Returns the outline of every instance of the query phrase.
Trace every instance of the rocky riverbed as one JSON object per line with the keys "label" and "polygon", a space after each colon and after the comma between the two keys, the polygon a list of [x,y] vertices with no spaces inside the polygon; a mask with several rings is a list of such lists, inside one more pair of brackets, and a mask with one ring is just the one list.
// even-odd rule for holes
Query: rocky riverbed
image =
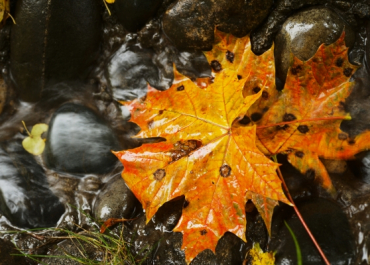
{"label": "rocky riverbed", "polygon": [[[149,140],[131,138],[141,129],[129,121],[129,111],[118,102],[145,97],[148,84],[159,90],[168,90],[174,79],[173,66],[181,73],[193,80],[211,76],[211,68],[202,51],[212,49],[215,28],[242,37],[250,33],[253,53],[262,54],[274,44],[277,90],[283,89],[292,53],[301,60],[308,60],[322,43],[329,44],[335,42],[344,30],[350,62],[361,67],[352,77],[355,82],[354,90],[344,104],[353,120],[342,122],[341,128],[352,137],[370,128],[370,46],[367,41],[370,34],[370,2],[361,0],[277,0],[250,1],[236,0],[142,0],[130,1],[118,0],[109,6],[111,16],[102,1],[90,0],[37,1],[27,0],[10,0],[10,8],[17,24],[8,19],[0,32],[0,228],[3,232],[0,241],[0,264],[37,264],[28,258],[9,255],[17,252],[12,242],[23,252],[37,254],[63,255],[65,251],[77,255],[74,241],[70,239],[49,240],[50,236],[61,236],[58,232],[43,231],[13,234],[8,232],[27,229],[60,227],[78,232],[94,227],[89,215],[99,222],[112,218],[132,219],[124,224],[123,234],[132,254],[144,264],[186,264],[184,253],[181,249],[182,235],[172,231],[179,219],[185,202],[184,196],[164,204],[147,225],[140,204],[120,176],[123,168],[111,151],[137,147]],[[355,161],[337,161],[323,160],[338,192],[334,199],[315,182],[313,175],[300,173],[288,164],[284,156],[278,157],[287,185],[300,211],[332,264],[369,264],[370,230],[370,150],[357,154]],[[264,251],[276,251],[276,264],[297,264],[294,243],[284,223],[284,219],[294,231],[301,247],[303,264],[324,264],[291,207],[281,204],[274,212],[271,237],[267,232],[263,220],[252,203],[246,203],[247,225],[246,243],[233,234],[227,232],[218,243],[215,254],[208,249],[196,257],[191,264],[243,264],[254,242],[258,242]],[[49,124],[45,151],[39,156],[33,156],[24,150],[20,142],[28,135],[22,125],[23,120],[29,129],[37,123]],[[76,264],[70,260],[41,258],[46,264]],[[87,249],[92,259],[101,259],[94,249]]]}

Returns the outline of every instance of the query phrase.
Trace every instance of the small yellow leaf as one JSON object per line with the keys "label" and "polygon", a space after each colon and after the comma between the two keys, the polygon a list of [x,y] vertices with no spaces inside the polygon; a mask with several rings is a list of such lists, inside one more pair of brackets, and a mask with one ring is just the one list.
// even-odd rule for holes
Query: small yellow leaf
{"label": "small yellow leaf", "polygon": [[26,129],[29,135],[29,137],[27,137],[22,141],[22,145],[26,151],[34,155],[41,155],[45,147],[45,139],[41,138],[42,133],[46,132],[48,129],[48,125],[46,124],[36,124],[32,129],[31,133]]}
{"label": "small yellow leaf", "polygon": [[108,3],[111,4],[115,2],[115,0],[104,0]]}
{"label": "small yellow leaf", "polygon": [[251,264],[254,265],[273,265],[275,264],[275,260],[274,253],[268,252],[264,253],[260,247],[258,243],[255,243],[249,253],[250,257],[251,255],[252,260]]}

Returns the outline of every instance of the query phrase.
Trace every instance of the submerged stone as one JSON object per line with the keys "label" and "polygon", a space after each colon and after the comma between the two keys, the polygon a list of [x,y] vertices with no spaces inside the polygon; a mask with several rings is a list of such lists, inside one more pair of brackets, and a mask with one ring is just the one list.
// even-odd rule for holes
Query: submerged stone
{"label": "submerged stone", "polygon": [[105,121],[90,109],[84,106],[70,103],[67,103],[59,108],[54,114],[50,122],[49,127],[44,155],[46,165],[53,170],[70,173],[83,174],[93,173],[102,174],[110,171],[117,161],[116,157],[111,152],[111,150],[120,150],[120,146],[111,128],[105,122]]}
{"label": "submerged stone", "polygon": [[95,201],[94,206],[94,216],[97,221],[105,221],[110,218],[132,218],[136,213],[141,211],[141,206],[139,202],[131,191],[126,185],[125,181],[122,179],[121,174],[118,174],[105,184],[103,188],[99,193]]}
{"label": "submerged stone", "polygon": [[127,30],[132,32],[136,32],[145,25],[145,23],[149,21],[155,15],[157,11],[160,7],[163,1],[164,0],[133,0],[129,1],[123,0],[116,0],[114,3],[114,8],[117,14],[118,19]]}
{"label": "submerged stone", "polygon": [[99,51],[101,35],[101,16],[102,6],[99,1],[91,0],[82,0],[77,2],[73,0],[54,1],[42,0],[37,1],[31,0],[21,0],[16,3],[16,11],[14,15],[17,25],[12,27],[11,37],[10,68],[12,77],[21,98],[25,101],[39,101],[43,88],[58,82],[85,78],[98,55]]}
{"label": "submerged stone", "polygon": [[179,0],[167,10],[163,18],[163,27],[166,34],[176,46],[181,49],[192,49],[208,50],[212,48],[214,37],[214,29],[216,25],[219,30],[230,33],[238,37],[242,37],[246,35],[255,28],[265,19],[268,14],[273,3],[271,0],[252,0],[248,1],[240,0],[221,0],[217,1],[207,0],[203,1]]}
{"label": "submerged stone", "polygon": [[[349,264],[355,255],[355,245],[354,236],[350,229],[350,225],[345,214],[337,204],[331,201],[320,198],[311,198],[309,199],[297,201],[296,204],[304,219],[331,264]],[[283,206],[274,214],[271,239],[269,246],[269,251],[276,251],[276,264],[297,264],[296,248],[293,239],[285,225],[284,220],[286,221],[294,233],[299,244],[302,256],[302,264],[324,264],[318,252],[300,221],[294,212],[293,208],[288,206]]]}
{"label": "submerged stone", "polygon": [[52,227],[56,225],[59,219],[64,212],[64,206],[49,188],[49,185],[45,174],[41,166],[38,165],[32,155],[31,155],[24,150],[20,142],[12,142],[8,144],[2,144],[0,150],[0,212],[15,225],[24,228],[48,227]]}

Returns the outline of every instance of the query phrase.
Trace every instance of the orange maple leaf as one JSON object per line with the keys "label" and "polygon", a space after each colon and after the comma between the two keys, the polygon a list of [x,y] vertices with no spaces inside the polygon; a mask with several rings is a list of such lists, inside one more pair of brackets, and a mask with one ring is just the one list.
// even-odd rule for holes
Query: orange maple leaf
{"label": "orange maple leaf", "polygon": [[277,165],[260,152],[255,144],[256,126],[252,125],[244,126],[238,122],[261,95],[263,91],[243,98],[243,91],[247,78],[239,79],[235,70],[225,69],[215,77],[214,83],[203,89],[196,86],[192,81],[176,72],[175,83],[169,90],[160,92],[150,88],[144,101],[137,100],[128,105],[131,112],[131,120],[140,126],[142,130],[137,136],[142,138],[161,137],[168,141],[151,144],[145,144],[138,148],[115,153],[125,167],[122,176],[131,190],[140,201],[145,209],[147,221],[157,212],[158,208],[166,202],[183,195],[186,201],[181,218],[174,230],[183,233],[183,248],[188,263],[203,250],[210,249],[214,252],[218,241],[227,231],[232,232],[245,241],[246,224],[245,207],[247,200],[251,199],[264,219],[270,230],[272,212],[278,200],[290,204],[282,191],[281,182],[276,173]]}
{"label": "orange maple leaf", "polygon": [[334,193],[333,185],[327,172],[319,157],[330,159],[352,159],[356,153],[370,148],[370,132],[366,132],[351,139],[340,127],[341,121],[351,117],[345,112],[344,102],[352,90],[354,83],[349,81],[351,76],[358,67],[349,63],[347,53],[348,49],[345,45],[344,34],[334,43],[328,46],[321,45],[316,53],[310,60],[303,62],[298,59],[294,58],[286,79],[285,88],[280,92],[275,89],[275,74],[273,48],[258,57],[251,50],[249,36],[242,38],[237,38],[229,34],[223,33],[216,30],[216,44],[213,49],[205,54],[213,69],[214,75],[218,74],[218,69],[230,68],[235,70],[239,75],[248,78],[242,95],[247,96],[263,91],[263,95],[249,109],[245,119],[257,125],[257,146],[266,156],[282,153],[288,154],[288,161],[302,173],[315,174],[316,177],[328,191]]}

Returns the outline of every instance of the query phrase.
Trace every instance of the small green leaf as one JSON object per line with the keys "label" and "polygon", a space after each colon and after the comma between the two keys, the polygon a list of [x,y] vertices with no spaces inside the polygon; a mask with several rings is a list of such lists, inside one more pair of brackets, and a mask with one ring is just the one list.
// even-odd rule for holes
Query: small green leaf
{"label": "small green leaf", "polygon": [[25,123],[22,121],[23,124],[29,136],[30,137],[26,137],[22,142],[22,145],[26,151],[34,155],[41,155],[45,147],[45,140],[47,139],[42,139],[41,137],[42,133],[46,132],[48,129],[48,125],[46,124],[38,124],[34,125],[31,131],[31,134],[27,129]]}

